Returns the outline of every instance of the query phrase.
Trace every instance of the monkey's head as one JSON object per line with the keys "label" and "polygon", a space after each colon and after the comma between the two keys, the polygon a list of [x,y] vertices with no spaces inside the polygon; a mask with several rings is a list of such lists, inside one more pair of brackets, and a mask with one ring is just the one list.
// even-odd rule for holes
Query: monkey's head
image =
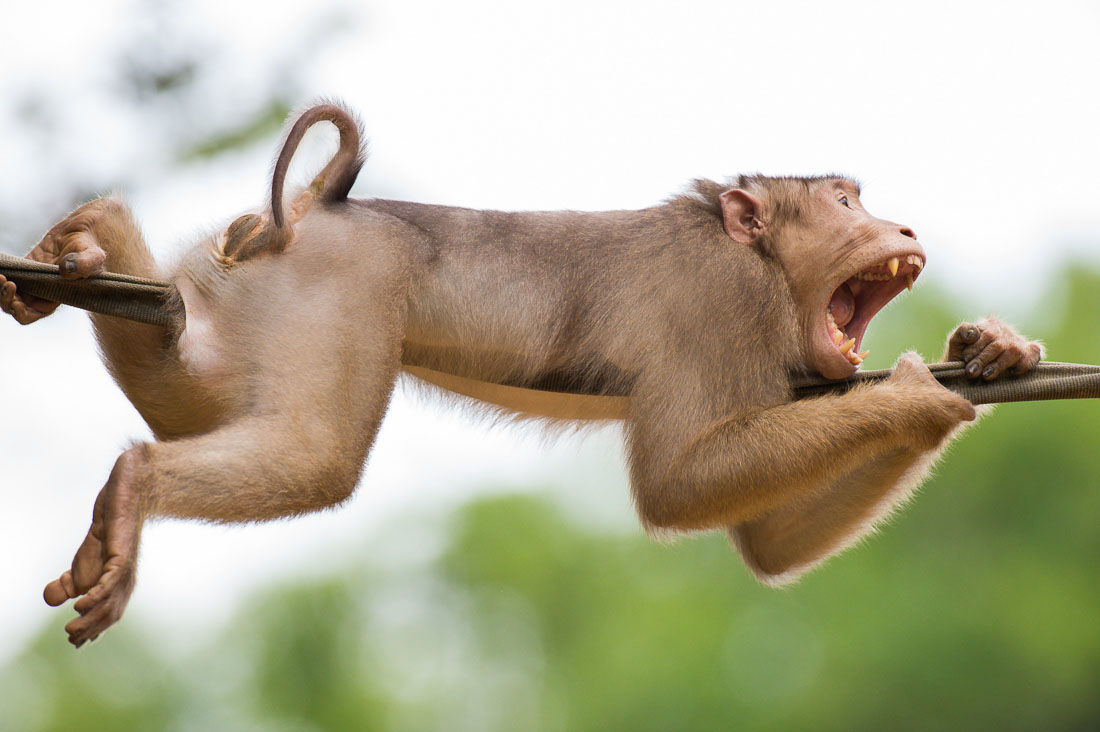
{"label": "monkey's head", "polygon": [[871,215],[860,203],[860,186],[851,179],[835,176],[815,178],[771,178],[760,176],[742,176],[735,187],[719,195],[725,232],[736,242],[757,248],[763,255],[777,258],[786,273],[800,322],[807,365],[829,378],[844,378],[855,372],[867,354],[859,352],[867,326],[876,313],[903,290],[911,287],[925,265],[925,255],[912,229]]}

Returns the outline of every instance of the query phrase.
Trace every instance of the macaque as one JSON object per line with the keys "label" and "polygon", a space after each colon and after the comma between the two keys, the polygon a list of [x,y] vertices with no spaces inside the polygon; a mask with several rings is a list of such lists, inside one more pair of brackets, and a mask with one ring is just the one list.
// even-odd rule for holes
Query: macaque
{"label": "macaque", "polygon": [[[841,379],[858,370],[866,325],[884,305],[919,278],[927,260],[914,231],[866,212],[856,183],[846,177],[739,177],[726,184],[698,179],[687,192],[645,210],[594,212],[497,212],[387,200],[347,198],[364,158],[358,121],[335,103],[306,110],[293,124],[275,164],[269,204],[200,242],[168,272],[156,265],[127,206],[111,197],[88,202],[49,230],[28,257],[59,264],[63,278],[82,278],[107,270],[174,282],[174,326],[162,327],[91,315],[107,366],[156,438],[123,451],[95,502],[91,526],[69,569],[45,587],[44,598],[53,607],[75,597],[77,616],[65,629],[78,647],[118,621],[133,590],[140,535],[145,520],[164,517],[247,523],[301,514],[341,503],[352,494],[401,372],[515,414],[552,420],[624,419],[633,497],[642,524],[652,532],[724,529],[756,576],[770,585],[788,582],[858,539],[910,494],[951,435],[976,416],[971,402],[937,384],[916,353],[903,355],[889,380],[836,395],[793,401],[791,380],[810,373]],[[961,325],[948,340],[947,359],[965,361],[973,379],[1028,371],[1040,360],[1040,348],[997,320]],[[324,120],[338,128],[339,149],[310,185],[283,200],[286,170],[306,129]],[[57,304],[22,295],[0,276],[0,308],[25,325],[50,314]]]}

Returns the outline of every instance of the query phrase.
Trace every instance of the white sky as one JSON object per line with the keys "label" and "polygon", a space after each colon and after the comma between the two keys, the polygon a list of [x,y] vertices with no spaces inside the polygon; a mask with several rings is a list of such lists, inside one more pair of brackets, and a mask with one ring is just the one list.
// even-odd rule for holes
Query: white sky
{"label": "white sky", "polygon": [[[654,204],[698,176],[720,177],[750,170],[772,174],[846,171],[865,181],[864,203],[874,214],[913,226],[930,257],[926,277],[992,311],[1024,312],[1047,276],[1069,257],[1100,262],[1100,102],[1095,90],[1100,71],[1100,10],[1095,2],[894,3],[741,2],[376,2],[344,6],[346,32],[309,51],[302,104],[322,95],[338,96],[361,112],[373,148],[356,192],[486,208],[632,208]],[[631,520],[616,430],[549,443],[527,429],[492,429],[398,395],[360,491],[349,507],[317,517],[240,530],[163,523],[146,530],[140,584],[127,619],[174,628],[199,628],[228,614],[246,590],[275,577],[325,570],[408,506],[436,506],[439,515],[481,485],[548,486],[619,527]],[[0,435],[1,555],[0,662],[54,614],[40,599],[41,587],[67,564],[87,528],[92,502],[121,447],[148,432],[98,364],[84,316],[71,310],[29,329],[0,321]],[[87,91],[111,84],[105,61],[134,4],[116,1],[74,5],[61,19],[49,4],[25,4],[0,30],[0,99],[30,87],[71,102],[45,133],[77,171],[132,171],[136,189],[126,191],[156,252],[168,255],[197,231],[227,220],[261,200],[276,141],[164,176],[158,145],[133,113],[115,109]],[[250,106],[249,79],[266,77],[303,32],[301,2],[238,3],[195,2],[189,26],[200,36],[228,42],[211,83],[240,84],[234,104]],[[65,182],[66,168],[40,170],[7,109],[0,109],[0,194],[34,209],[34,193]],[[222,99],[207,111],[212,120],[235,115]],[[66,212],[51,211],[31,224],[43,230]]]}

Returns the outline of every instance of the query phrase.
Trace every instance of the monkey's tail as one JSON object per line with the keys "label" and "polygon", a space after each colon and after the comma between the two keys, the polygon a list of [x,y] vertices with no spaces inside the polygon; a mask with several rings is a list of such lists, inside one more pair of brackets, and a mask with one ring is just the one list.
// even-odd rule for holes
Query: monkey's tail
{"label": "monkey's tail", "polygon": [[271,191],[271,207],[274,224],[278,230],[286,230],[286,219],[283,208],[283,190],[286,174],[295,151],[308,129],[318,122],[327,121],[333,124],[339,132],[339,148],[328,164],[314,179],[309,189],[320,201],[333,202],[345,200],[365,160],[365,154],[361,141],[362,137],[359,122],[351,113],[338,104],[325,103],[310,108],[299,117],[291,128],[274,167]]}

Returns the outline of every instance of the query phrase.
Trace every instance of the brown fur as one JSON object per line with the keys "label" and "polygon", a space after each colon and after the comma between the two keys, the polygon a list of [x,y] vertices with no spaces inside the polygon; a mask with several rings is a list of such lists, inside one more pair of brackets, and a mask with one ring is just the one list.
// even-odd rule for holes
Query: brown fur
{"label": "brown fur", "polygon": [[[53,228],[30,256],[47,261],[77,261],[67,276],[84,276],[105,269],[175,281],[182,296],[178,326],[167,330],[93,315],[103,353],[115,378],[158,437],[123,454],[96,504],[94,524],[71,569],[45,589],[51,605],[76,596],[81,615],[66,628],[77,645],[94,638],[120,616],[131,590],[141,523],[150,515],[245,523],[298,514],[340,503],[354,490],[401,368],[500,407],[554,419],[625,417],[634,498],[643,523],[652,530],[727,529],[753,571],[765,581],[784,582],[855,540],[915,486],[950,433],[975,415],[970,403],[938,386],[916,356],[905,357],[889,382],[838,396],[791,402],[790,375],[813,371],[844,372],[847,361],[819,333],[829,293],[853,274],[894,254],[919,250],[911,230],[870,216],[858,206],[858,186],[848,179],[742,177],[728,186],[705,180],[663,204],[641,211],[503,213],[345,196],[362,162],[357,123],[337,105],[308,110],[293,127],[277,163],[270,209],[247,215],[187,254],[167,275],[156,268],[126,207],[110,198],[89,203]],[[341,133],[340,152],[283,215],[282,176],[305,129],[318,120],[332,121]],[[1030,347],[1006,327],[985,325],[952,338],[957,350],[980,339],[983,366],[1012,351],[1004,368],[1030,369]],[[53,311],[51,304],[22,298],[0,278],[0,308],[29,323]],[[585,386],[591,397],[556,396],[543,386],[561,380]],[[625,395],[625,414],[608,407],[610,395]]]}

